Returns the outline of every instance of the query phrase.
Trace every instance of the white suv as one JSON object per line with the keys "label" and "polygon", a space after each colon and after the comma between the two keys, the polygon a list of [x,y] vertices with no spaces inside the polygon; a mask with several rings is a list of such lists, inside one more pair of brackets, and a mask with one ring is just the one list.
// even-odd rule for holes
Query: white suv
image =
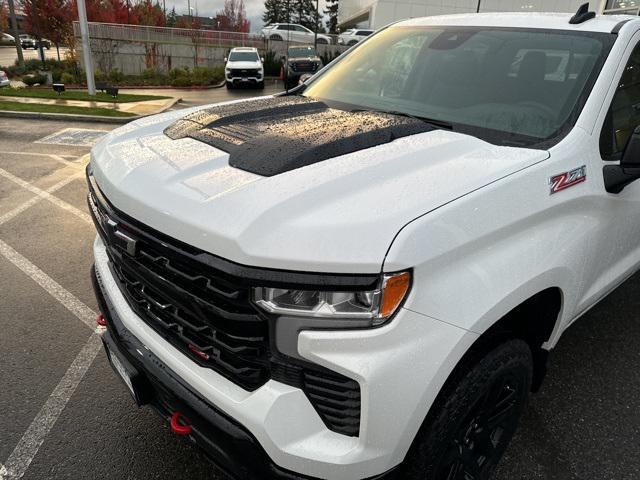
{"label": "white suv", "polygon": [[345,54],[289,94],[201,107],[139,120],[113,131],[93,149],[89,170],[90,204],[99,234],[94,246],[96,292],[108,327],[103,337],[112,364],[139,404],[151,404],[168,420],[174,433],[190,437],[236,478],[371,478],[488,479],[510,441],[527,398],[542,383],[548,353],[569,326],[640,267],[640,91],[640,18],[628,16],[596,16],[582,8],[577,14],[471,14],[406,20],[377,32],[354,52]]}
{"label": "white suv", "polygon": [[236,47],[231,50],[228,57],[225,60],[225,73],[226,87],[230,89],[237,85],[244,85],[251,84],[264,89],[264,69],[263,64],[264,60],[261,58],[257,49],[252,47]]}
{"label": "white suv", "polygon": [[339,34],[337,42],[340,45],[351,46],[355,45],[370,35],[375,31],[366,29],[351,29]]}
{"label": "white suv", "polygon": [[[262,34],[264,38],[273,41],[293,41],[301,43],[313,43],[315,36],[314,32],[307,28],[299,24],[283,23],[275,23],[267,26],[262,29]],[[319,33],[317,36],[317,44],[331,44],[331,37]]]}

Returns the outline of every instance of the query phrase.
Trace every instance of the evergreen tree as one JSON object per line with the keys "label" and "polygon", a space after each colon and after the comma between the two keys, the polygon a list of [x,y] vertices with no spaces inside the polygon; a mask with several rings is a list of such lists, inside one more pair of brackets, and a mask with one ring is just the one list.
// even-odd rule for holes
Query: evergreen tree
{"label": "evergreen tree", "polygon": [[327,31],[332,34],[337,34],[338,10],[339,0],[326,0],[326,7],[323,13],[328,16],[326,23]]}
{"label": "evergreen tree", "polygon": [[166,24],[169,27],[175,27],[177,22],[177,16],[176,11],[174,6],[169,14],[167,15]]}
{"label": "evergreen tree", "polygon": [[265,0],[265,10],[263,14],[262,19],[265,25],[276,23],[284,23],[288,22],[288,18],[287,5],[288,1],[291,2],[294,0]]}
{"label": "evergreen tree", "polygon": [[290,0],[291,23],[296,23],[304,26],[314,31],[315,31],[316,17],[316,8],[314,0]]}

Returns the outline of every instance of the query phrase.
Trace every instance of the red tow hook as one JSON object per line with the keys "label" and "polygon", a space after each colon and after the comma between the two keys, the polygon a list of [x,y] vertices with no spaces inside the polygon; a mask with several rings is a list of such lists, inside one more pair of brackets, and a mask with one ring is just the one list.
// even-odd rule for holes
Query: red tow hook
{"label": "red tow hook", "polygon": [[100,326],[105,327],[106,325],[106,320],[102,314],[99,314],[96,319],[97,324]]}
{"label": "red tow hook", "polygon": [[176,411],[172,415],[170,423],[171,429],[175,434],[181,436],[185,436],[191,434],[192,428],[187,419],[181,413]]}

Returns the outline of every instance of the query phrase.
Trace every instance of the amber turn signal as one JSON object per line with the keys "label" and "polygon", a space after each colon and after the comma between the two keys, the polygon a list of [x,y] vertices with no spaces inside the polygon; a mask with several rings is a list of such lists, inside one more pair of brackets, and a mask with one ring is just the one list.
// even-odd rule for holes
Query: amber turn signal
{"label": "amber turn signal", "polygon": [[410,272],[401,272],[401,273],[386,275],[384,279],[382,296],[382,300],[379,313],[379,317],[386,318],[392,315],[400,305],[404,299],[410,287],[411,281],[411,276]]}

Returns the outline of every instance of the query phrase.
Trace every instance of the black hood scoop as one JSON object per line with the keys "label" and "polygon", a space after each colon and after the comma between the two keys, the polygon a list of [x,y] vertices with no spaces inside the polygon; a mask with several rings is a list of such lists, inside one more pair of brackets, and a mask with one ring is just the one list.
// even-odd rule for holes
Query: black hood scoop
{"label": "black hood scoop", "polygon": [[325,103],[299,96],[283,96],[214,107],[196,112],[177,121],[165,129],[164,133],[172,139],[190,137],[229,153],[229,165],[261,176],[272,176],[319,162],[331,158],[380,145],[405,136],[431,131],[435,128],[417,119],[375,112],[351,112],[330,108]]}

